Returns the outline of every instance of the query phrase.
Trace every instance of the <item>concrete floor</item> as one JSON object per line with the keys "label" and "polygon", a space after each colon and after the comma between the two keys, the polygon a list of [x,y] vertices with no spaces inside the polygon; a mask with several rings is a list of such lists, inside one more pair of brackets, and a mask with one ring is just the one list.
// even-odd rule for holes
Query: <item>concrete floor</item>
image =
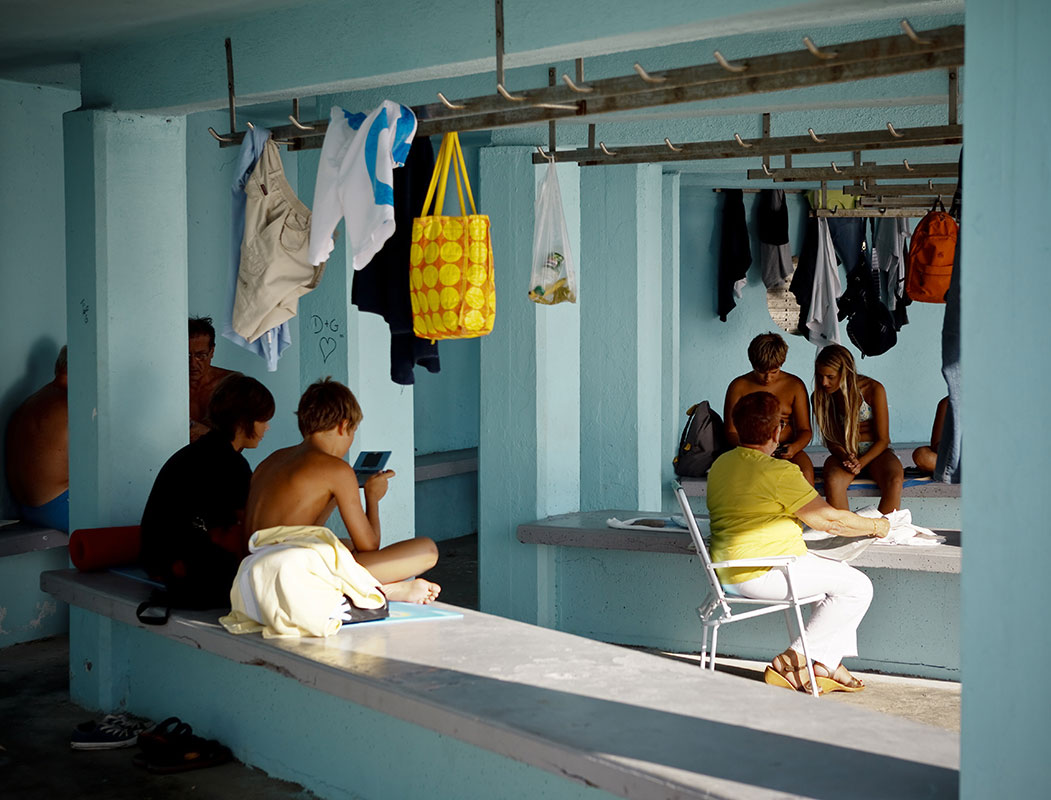
{"label": "concrete floor", "polygon": [[[135,748],[109,751],[71,751],[68,741],[73,727],[94,716],[73,704],[68,697],[68,639],[61,637],[0,649],[0,795],[22,800],[80,798],[115,800],[161,800],[190,797],[206,799],[246,796],[262,800],[306,800],[315,796],[298,785],[268,778],[264,773],[238,763],[176,775],[158,776],[133,767]],[[868,689],[858,694],[837,693],[817,702],[845,702],[958,732],[960,711],[960,684],[864,674]],[[477,537],[464,537],[440,543],[441,559],[438,567],[427,576],[443,585],[442,601],[477,609]],[[762,680],[762,664],[720,658],[720,669],[754,680]],[[696,654],[656,653],[660,656],[696,663]]]}

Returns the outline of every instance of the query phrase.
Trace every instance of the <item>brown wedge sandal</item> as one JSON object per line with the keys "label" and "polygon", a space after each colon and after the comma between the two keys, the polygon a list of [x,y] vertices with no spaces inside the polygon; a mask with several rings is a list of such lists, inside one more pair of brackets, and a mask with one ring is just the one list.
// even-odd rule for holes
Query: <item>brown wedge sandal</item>
{"label": "brown wedge sandal", "polygon": [[[767,684],[810,694],[811,692],[810,678],[805,664],[801,666],[797,666],[783,653],[775,657],[770,666],[765,667],[764,680]],[[818,681],[819,695],[824,691],[819,676]]]}

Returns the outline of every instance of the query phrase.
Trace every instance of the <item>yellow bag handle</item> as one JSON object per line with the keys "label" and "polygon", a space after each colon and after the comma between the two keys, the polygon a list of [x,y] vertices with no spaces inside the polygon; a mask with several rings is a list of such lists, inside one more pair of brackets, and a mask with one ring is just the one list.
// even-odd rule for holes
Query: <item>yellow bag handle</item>
{"label": "yellow bag handle", "polygon": [[[467,175],[465,162],[457,133],[452,131],[443,137],[421,216],[428,216],[432,200],[436,200],[433,211],[435,215],[441,215],[444,208],[445,195],[450,167],[452,168],[456,178],[461,214],[467,216],[462,189],[466,186],[467,194],[473,215],[477,213],[473,196]],[[437,189],[437,197],[434,196]]]}

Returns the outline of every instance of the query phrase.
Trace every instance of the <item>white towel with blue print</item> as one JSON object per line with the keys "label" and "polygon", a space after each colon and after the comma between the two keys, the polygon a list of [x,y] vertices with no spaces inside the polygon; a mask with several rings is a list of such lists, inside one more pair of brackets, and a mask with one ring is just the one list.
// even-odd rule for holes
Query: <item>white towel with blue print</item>
{"label": "white towel with blue print", "polygon": [[332,107],[330,120],[321,151],[314,197],[308,255],[315,266],[325,262],[334,248],[333,233],[341,218],[345,218],[354,269],[359,270],[366,266],[395,230],[393,191],[393,169],[404,164],[417,128],[417,121],[411,109],[386,99],[379,107],[367,114],[349,112],[337,106]]}

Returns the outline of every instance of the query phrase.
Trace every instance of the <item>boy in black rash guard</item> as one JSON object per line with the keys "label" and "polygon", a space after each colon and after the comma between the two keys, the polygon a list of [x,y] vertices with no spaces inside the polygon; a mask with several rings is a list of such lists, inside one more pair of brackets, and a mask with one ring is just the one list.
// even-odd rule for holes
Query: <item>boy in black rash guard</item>
{"label": "boy in black rash guard", "polygon": [[276,409],[271,393],[258,380],[235,373],[222,381],[209,403],[209,417],[214,429],[172,455],[157,475],[141,521],[142,563],[152,579],[163,581],[171,591],[188,591],[204,605],[214,600],[215,607],[227,604],[230,587],[241,559],[247,554],[247,536],[242,525],[252,471],[241,450],[258,446]]}

